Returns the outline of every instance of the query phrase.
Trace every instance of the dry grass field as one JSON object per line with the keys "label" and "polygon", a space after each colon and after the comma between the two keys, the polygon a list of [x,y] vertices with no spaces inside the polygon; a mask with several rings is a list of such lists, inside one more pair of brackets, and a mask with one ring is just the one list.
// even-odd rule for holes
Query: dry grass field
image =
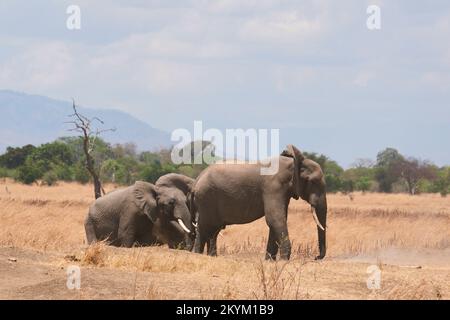
{"label": "dry grass field", "polygon": [[[326,258],[319,262],[312,260],[316,253],[316,229],[308,205],[301,201],[292,201],[289,208],[289,230],[294,251],[290,262],[263,262],[268,231],[263,218],[250,224],[227,227],[219,238],[219,257],[211,257],[160,247],[132,248],[114,248],[99,244],[86,247],[83,221],[93,197],[91,186],[63,183],[53,187],[21,185],[4,179],[0,183],[0,299],[230,299],[450,299],[450,197],[443,198],[439,195],[367,194],[354,193],[352,199],[347,195],[329,195],[328,249]],[[81,266],[81,290],[67,290],[66,285],[66,268],[70,265]],[[368,276],[367,267],[374,264],[381,269],[381,289],[369,290],[366,284]],[[107,192],[115,188],[111,185],[107,185]]]}

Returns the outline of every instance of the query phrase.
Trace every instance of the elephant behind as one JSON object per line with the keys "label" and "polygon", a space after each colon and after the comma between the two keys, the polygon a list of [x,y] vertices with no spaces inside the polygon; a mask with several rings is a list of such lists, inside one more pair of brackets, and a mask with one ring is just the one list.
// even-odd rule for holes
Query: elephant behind
{"label": "elephant behind", "polygon": [[99,240],[107,240],[111,245],[129,247],[135,244],[143,245],[166,244],[171,248],[191,249],[194,241],[194,230],[188,204],[187,198],[193,184],[194,180],[188,177],[178,174],[168,174],[159,178],[155,185],[146,182],[138,181],[132,186],[112,192],[96,200],[90,208],[85,224],[87,240],[89,244]]}
{"label": "elephant behind", "polygon": [[325,181],[320,165],[310,159],[306,159],[296,147],[289,144],[287,148],[279,157],[279,167],[278,172],[272,175],[261,175],[261,168],[268,165],[260,164],[218,164],[207,167],[198,177],[193,188],[193,198],[197,219],[198,228],[194,246],[194,252],[201,253],[208,242],[208,255],[217,255],[216,242],[219,231],[227,225],[248,223],[264,216],[269,229],[269,234],[266,255],[266,259],[275,259],[279,249],[281,259],[290,259],[291,247],[288,233],[287,222],[288,206],[291,198],[297,199],[301,198],[311,205],[314,219],[317,225],[319,248],[319,255],[315,258],[322,259],[326,253],[326,229],[327,206]]}
{"label": "elephant behind", "polygon": [[156,199],[157,195],[155,185],[146,182],[138,181],[133,185],[123,189],[113,191],[98,199],[91,206],[85,221],[85,228],[88,244],[101,240],[106,240],[112,245],[117,246],[130,247],[137,243],[144,245],[149,245],[158,242],[152,231],[154,222],[156,222],[158,209]]}

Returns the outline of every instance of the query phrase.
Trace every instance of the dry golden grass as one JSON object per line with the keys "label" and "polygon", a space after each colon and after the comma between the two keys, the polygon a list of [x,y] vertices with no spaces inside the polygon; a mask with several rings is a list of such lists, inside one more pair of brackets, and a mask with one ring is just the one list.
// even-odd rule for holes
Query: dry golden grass
{"label": "dry golden grass", "polygon": [[[358,256],[375,257],[384,250],[396,250],[391,255],[396,259],[396,253],[405,250],[433,250],[433,263],[441,252],[448,252],[450,245],[450,197],[445,198],[438,195],[411,196],[402,194],[354,194],[352,201],[348,195],[329,195],[328,249],[327,260],[315,263],[311,258],[317,253],[317,236],[309,205],[300,201],[292,201],[289,210],[289,230],[293,248],[292,261],[271,263],[263,261],[268,231],[264,219],[245,225],[227,227],[219,238],[219,257],[215,258],[159,247],[125,249],[108,247],[102,242],[86,248],[83,222],[89,206],[93,200],[92,187],[70,183],[60,183],[55,187],[19,185],[7,179],[0,183],[0,246],[9,246],[70,255],[84,267],[143,272],[151,279],[146,288],[138,297],[146,299],[205,299],[305,299],[340,298],[395,299],[449,299],[450,275],[450,266],[440,264],[420,269],[402,267],[401,263],[388,265],[378,261],[383,271],[382,289],[372,292],[366,288],[367,264],[352,259]],[[110,185],[106,189],[111,191],[115,187]],[[59,264],[67,262],[54,261]]]}

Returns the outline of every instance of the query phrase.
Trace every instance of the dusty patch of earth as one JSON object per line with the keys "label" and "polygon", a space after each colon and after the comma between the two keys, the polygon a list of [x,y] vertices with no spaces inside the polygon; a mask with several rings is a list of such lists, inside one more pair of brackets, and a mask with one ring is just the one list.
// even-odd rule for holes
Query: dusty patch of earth
{"label": "dusty patch of earth", "polygon": [[[187,287],[195,292],[202,292],[197,280],[191,279],[184,274],[169,274],[132,271],[125,271],[107,268],[94,268],[81,266],[81,288],[69,290],[66,285],[67,279],[67,266],[80,264],[76,262],[70,262],[71,258],[58,253],[44,253],[28,250],[4,247],[0,247],[0,299],[161,299],[168,298],[159,288],[163,283],[165,292],[170,292],[170,298],[179,299],[188,299],[186,292],[183,288]],[[67,261],[65,264],[60,261]]]}
{"label": "dusty patch of earth", "polygon": [[368,254],[362,254],[354,256],[348,256],[342,255],[336,260],[343,261],[377,264],[384,264],[402,267],[420,267],[443,268],[450,268],[450,248],[438,250],[439,249],[409,249],[387,248]]}
{"label": "dusty patch of earth", "polygon": [[[43,252],[0,246],[0,299],[193,299],[236,298],[252,298],[251,294],[246,294],[251,284],[238,284],[229,288],[229,297],[223,294],[230,280],[218,271],[214,274],[198,272],[146,272],[103,267],[87,267],[60,252]],[[450,299],[450,269],[447,258],[448,251],[429,252],[421,252],[422,256],[408,252],[392,251],[393,249],[371,256],[365,256],[330,258],[320,262],[307,262],[302,266],[301,291],[299,298],[304,299],[417,299]],[[369,291],[366,286],[366,267],[373,263],[380,265],[383,271],[383,289],[376,293]],[[67,277],[66,272],[68,265],[81,265],[81,290],[69,290],[66,285]],[[409,267],[421,265],[419,269]]]}

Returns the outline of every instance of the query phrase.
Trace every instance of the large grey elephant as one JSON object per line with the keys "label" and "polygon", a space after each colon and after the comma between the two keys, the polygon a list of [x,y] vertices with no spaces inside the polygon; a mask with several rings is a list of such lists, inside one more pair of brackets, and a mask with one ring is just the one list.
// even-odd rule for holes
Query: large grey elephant
{"label": "large grey elephant", "polygon": [[[193,231],[191,215],[189,210],[179,210],[177,204],[181,195],[188,188],[188,184],[192,185],[193,180],[181,175],[168,175],[158,180],[159,187],[146,182],[138,181],[132,186],[119,190],[114,191],[96,200],[90,208],[88,215],[85,221],[85,227],[88,244],[100,240],[107,240],[111,245],[129,247],[135,245],[168,244],[170,248],[181,248],[192,249]],[[184,204],[187,201],[185,195]]]}
{"label": "large grey elephant", "polygon": [[306,159],[296,147],[288,145],[286,150],[279,156],[279,171],[272,175],[261,175],[261,167],[270,165],[260,164],[215,164],[204,170],[197,179],[193,188],[193,209],[195,213],[198,226],[193,252],[202,253],[206,242],[208,245],[208,255],[217,255],[216,242],[219,231],[227,225],[248,223],[264,216],[267,224],[270,228],[266,253],[266,258],[275,260],[279,249],[281,259],[290,259],[291,247],[288,233],[287,222],[288,206],[291,198],[306,200],[312,207],[312,213],[318,229],[319,254],[315,259],[323,259],[326,253],[326,231],[327,206],[325,181],[320,165],[310,159]]}

